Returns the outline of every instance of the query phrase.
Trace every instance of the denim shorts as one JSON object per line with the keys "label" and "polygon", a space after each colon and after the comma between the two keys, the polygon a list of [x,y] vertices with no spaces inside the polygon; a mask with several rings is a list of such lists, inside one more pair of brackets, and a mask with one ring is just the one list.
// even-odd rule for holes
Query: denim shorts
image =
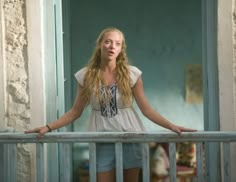
{"label": "denim shorts", "polygon": [[[111,170],[115,168],[116,164],[115,153],[115,145],[110,143],[99,143],[96,145],[97,151],[97,172],[106,172]],[[123,143],[123,169],[137,168],[141,168],[142,166],[142,149],[141,144],[137,143]]]}

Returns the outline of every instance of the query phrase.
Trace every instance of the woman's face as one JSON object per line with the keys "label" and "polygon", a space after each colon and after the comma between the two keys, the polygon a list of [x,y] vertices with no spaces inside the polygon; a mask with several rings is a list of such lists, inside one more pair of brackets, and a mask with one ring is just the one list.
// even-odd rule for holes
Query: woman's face
{"label": "woman's face", "polygon": [[121,33],[117,31],[108,31],[110,32],[106,32],[103,37],[101,43],[101,58],[104,60],[113,61],[111,60],[116,60],[117,57],[121,51],[122,47],[122,45],[123,37]]}

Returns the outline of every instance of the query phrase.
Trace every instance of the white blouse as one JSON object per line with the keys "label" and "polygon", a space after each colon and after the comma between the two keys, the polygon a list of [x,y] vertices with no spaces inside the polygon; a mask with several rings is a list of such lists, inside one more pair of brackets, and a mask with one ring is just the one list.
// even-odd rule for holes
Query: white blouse
{"label": "white blouse", "polygon": [[[116,83],[109,86],[108,93],[111,99],[109,103],[105,103],[99,104],[98,100],[95,96],[95,92],[92,96],[90,103],[92,110],[89,119],[88,131],[111,132],[127,132],[146,131],[138,115],[131,104],[129,107],[122,105],[121,96]],[[133,87],[142,73],[137,67],[133,66],[129,66],[131,82],[131,88]],[[85,67],[78,71],[75,76],[79,84],[83,87],[84,78],[87,68]],[[101,89],[102,96],[105,96],[107,93],[103,85]]]}

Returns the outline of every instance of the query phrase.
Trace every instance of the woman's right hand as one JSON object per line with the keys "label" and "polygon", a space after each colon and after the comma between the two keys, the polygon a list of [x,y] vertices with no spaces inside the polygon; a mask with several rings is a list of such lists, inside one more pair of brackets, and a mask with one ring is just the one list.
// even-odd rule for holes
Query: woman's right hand
{"label": "woman's right hand", "polygon": [[38,127],[31,130],[27,130],[24,132],[25,134],[32,133],[38,133],[37,138],[38,139],[40,139],[45,133],[49,132],[49,128],[46,126],[41,126],[43,127]]}

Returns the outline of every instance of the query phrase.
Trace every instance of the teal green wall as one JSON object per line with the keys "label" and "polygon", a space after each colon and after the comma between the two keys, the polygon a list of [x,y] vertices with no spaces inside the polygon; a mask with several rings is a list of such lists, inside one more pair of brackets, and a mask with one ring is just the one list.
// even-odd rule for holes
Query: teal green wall
{"label": "teal green wall", "polygon": [[[187,104],[185,101],[185,66],[188,64],[202,64],[202,51],[201,1],[197,0],[150,0],[146,1],[142,0],[129,1],[125,0],[101,0],[97,1],[85,0],[70,0],[70,29],[71,71],[72,97],[74,100],[77,89],[77,82],[74,76],[75,72],[86,65],[95,45],[96,38],[102,29],[111,26],[117,27],[123,31],[125,35],[128,47],[128,55],[131,63],[143,71],[142,76],[146,95],[151,105],[164,116],[177,124],[198,129],[202,131],[204,127],[203,114],[203,104]],[[78,173],[78,167],[84,159],[88,159],[88,146],[85,144],[75,144],[73,148],[73,164],[75,173]],[[77,121],[73,123],[73,131],[86,131],[89,112],[89,108],[84,111],[81,118]],[[151,122],[142,115],[137,107],[136,107],[142,120],[148,131],[165,130]]]}
{"label": "teal green wall", "polygon": [[[122,0],[118,1],[110,0],[91,1],[87,0],[71,0],[71,58],[72,62],[71,73],[72,71],[73,97],[75,97],[77,84],[73,74],[85,65],[91,54],[94,47],[96,38],[102,29],[109,26],[113,26],[122,30],[125,34],[128,47],[128,54],[131,64],[133,64],[143,71],[142,77],[144,82],[145,92],[148,99],[153,107],[164,116],[177,124],[202,130],[204,126],[203,117],[203,104],[187,104],[185,101],[185,64],[202,64],[201,51],[201,1],[197,0],[180,0],[176,1],[170,0],[128,1]],[[84,131],[87,125],[88,109],[81,118],[73,124],[75,131]],[[149,131],[164,130],[157,126],[144,117],[140,113],[143,123]]]}

